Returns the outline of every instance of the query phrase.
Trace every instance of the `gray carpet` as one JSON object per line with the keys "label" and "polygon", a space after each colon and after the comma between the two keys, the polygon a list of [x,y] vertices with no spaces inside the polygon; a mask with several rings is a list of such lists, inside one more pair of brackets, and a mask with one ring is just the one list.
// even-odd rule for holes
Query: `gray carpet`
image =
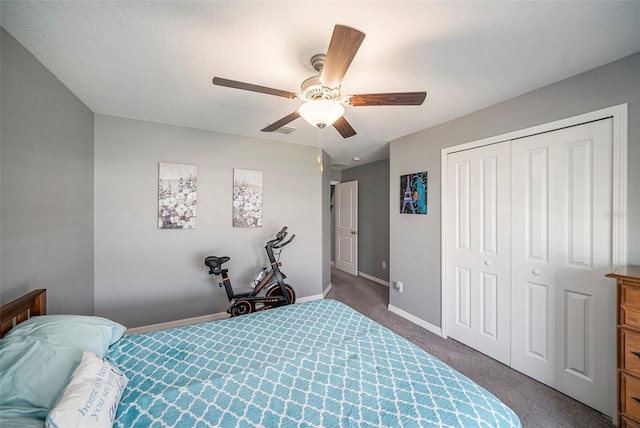
{"label": "gray carpet", "polygon": [[600,413],[551,388],[544,385],[452,339],[444,339],[387,310],[389,288],[361,277],[356,277],[332,268],[332,288],[326,297],[343,302],[409,340],[470,378],[491,392],[513,409],[520,419],[524,427],[613,427],[611,421]]}

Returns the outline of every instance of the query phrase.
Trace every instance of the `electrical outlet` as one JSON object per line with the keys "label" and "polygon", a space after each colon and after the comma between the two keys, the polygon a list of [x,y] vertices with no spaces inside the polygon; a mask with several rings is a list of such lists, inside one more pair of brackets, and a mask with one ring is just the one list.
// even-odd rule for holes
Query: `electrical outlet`
{"label": "electrical outlet", "polygon": [[382,261],[382,269],[386,269],[386,261]]}
{"label": "electrical outlet", "polygon": [[395,281],[394,284],[394,289],[398,292],[402,293],[403,291],[403,283],[398,281]]}

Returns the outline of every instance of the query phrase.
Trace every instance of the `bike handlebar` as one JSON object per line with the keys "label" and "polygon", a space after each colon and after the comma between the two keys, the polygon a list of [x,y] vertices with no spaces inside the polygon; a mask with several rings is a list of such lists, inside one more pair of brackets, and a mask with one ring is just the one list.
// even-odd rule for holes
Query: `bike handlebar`
{"label": "bike handlebar", "polygon": [[276,240],[279,241],[280,241],[286,237],[287,233],[287,226],[284,226],[276,235]]}
{"label": "bike handlebar", "polygon": [[280,244],[276,245],[271,245],[272,248],[277,248],[275,249],[281,248],[287,245],[292,242],[296,235],[294,234],[293,234],[290,239]]}
{"label": "bike handlebar", "polygon": [[288,244],[295,238],[295,234],[291,236],[291,238],[283,243],[281,242],[284,240],[288,233],[287,232],[287,226],[285,226],[277,233],[275,239],[268,241],[266,245],[271,247],[272,248],[281,248]]}

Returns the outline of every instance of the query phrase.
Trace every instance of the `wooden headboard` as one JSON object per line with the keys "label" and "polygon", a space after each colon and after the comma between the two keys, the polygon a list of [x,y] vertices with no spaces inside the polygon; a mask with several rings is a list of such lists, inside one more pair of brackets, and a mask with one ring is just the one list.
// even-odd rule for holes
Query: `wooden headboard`
{"label": "wooden headboard", "polygon": [[31,316],[46,315],[46,289],[38,289],[27,294],[0,307],[0,338],[3,336],[16,325],[26,320]]}

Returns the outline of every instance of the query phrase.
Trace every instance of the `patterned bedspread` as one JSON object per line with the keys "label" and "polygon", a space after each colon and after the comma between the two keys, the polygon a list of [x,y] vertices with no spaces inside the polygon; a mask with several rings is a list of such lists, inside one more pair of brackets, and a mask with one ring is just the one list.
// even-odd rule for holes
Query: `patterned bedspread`
{"label": "patterned bedspread", "polygon": [[130,380],[117,411],[115,427],[210,426],[237,427],[338,426],[389,427],[410,426],[467,427],[519,427],[520,423],[516,415],[494,396],[472,381],[401,337],[341,303],[331,300],[318,300],[229,319],[145,334],[125,336],[112,347],[107,358],[125,372]]}

